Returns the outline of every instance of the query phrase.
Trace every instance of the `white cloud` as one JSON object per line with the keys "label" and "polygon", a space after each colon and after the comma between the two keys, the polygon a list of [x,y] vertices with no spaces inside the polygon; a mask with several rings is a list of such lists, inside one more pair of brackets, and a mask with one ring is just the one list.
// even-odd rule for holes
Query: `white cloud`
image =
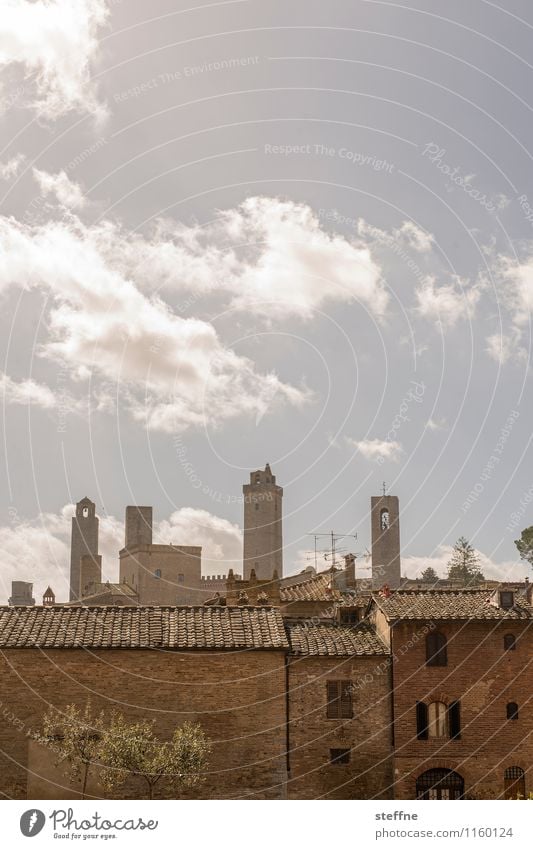
{"label": "white cloud", "polygon": [[188,290],[196,294],[214,291],[229,292],[233,297],[231,307],[267,317],[309,319],[329,303],[358,301],[379,317],[385,313],[388,297],[380,277],[380,270],[366,245],[326,233],[309,206],[267,197],[252,197],[243,202],[237,209],[222,211],[216,221],[203,228],[161,221],[151,239],[137,236],[119,238],[114,226],[103,227],[95,234],[101,251],[119,268],[142,286],[168,287],[174,290]]}
{"label": "white cloud", "polygon": [[154,541],[164,544],[202,545],[202,569],[204,574],[227,574],[230,567],[240,573],[242,569],[242,533],[239,527],[225,519],[212,514],[205,510],[186,507],[175,511],[168,519],[157,523],[154,529]]}
{"label": "white cloud", "polygon": [[499,333],[493,334],[486,339],[487,345],[486,350],[491,358],[496,362],[502,365],[506,364],[509,360],[523,360],[527,358],[527,351],[520,343],[521,337],[521,333],[518,328],[512,328],[509,333]]}
{"label": "white cloud", "polygon": [[0,372],[0,392],[5,403],[23,405],[33,405],[47,409],[51,409],[55,407],[57,402],[53,392],[47,386],[38,383],[31,379],[18,382],[14,381],[5,374]]}
{"label": "white cloud", "polygon": [[525,261],[518,263],[510,258],[501,257],[499,261],[499,269],[503,284],[499,287],[499,292],[505,305],[512,313],[514,323],[519,329],[530,323],[533,309],[533,256],[529,256]]}
{"label": "white cloud", "polygon": [[80,209],[85,205],[86,200],[79,184],[70,180],[65,171],[61,171],[56,174],[52,174],[33,168],[33,175],[39,186],[41,191],[45,195],[53,195],[61,205],[70,209]]}
{"label": "white cloud", "polygon": [[105,381],[119,383],[123,401],[135,417],[150,428],[169,432],[207,424],[216,425],[235,416],[262,414],[273,398],[275,403],[304,404],[311,396],[306,390],[285,384],[274,374],[259,374],[250,360],[225,347],[211,324],[197,319],[183,319],[158,297],[145,295],[100,252],[93,232],[73,217],[69,222],[50,222],[33,228],[19,224],[14,219],[0,218],[0,246],[4,249],[0,269],[0,288],[10,285],[44,287],[51,293],[54,303],[48,317],[49,337],[42,347],[42,355],[68,364],[79,378],[93,374]]}
{"label": "white cloud", "polygon": [[20,153],[10,159],[4,163],[0,163],[0,179],[8,180],[17,175],[26,158],[25,155]]}
{"label": "white cloud", "polygon": [[472,317],[481,294],[479,287],[470,287],[458,280],[456,284],[436,286],[434,278],[428,277],[418,289],[416,295],[418,302],[418,311],[422,316],[446,327],[453,327],[460,318],[468,319]]}
{"label": "white cloud", "polygon": [[426,429],[433,431],[438,431],[446,429],[447,425],[446,419],[444,418],[438,420],[431,418],[426,423]]}
{"label": "white cloud", "polygon": [[22,73],[25,87],[30,93],[30,104],[41,117],[56,119],[72,110],[92,113],[98,117],[103,117],[104,109],[97,101],[89,67],[98,53],[97,31],[108,19],[109,11],[105,0],[22,0],[3,0],[0,22],[0,67],[4,66],[14,73]]}
{"label": "white cloud", "polygon": [[389,231],[383,230],[370,224],[363,219],[357,219],[357,231],[360,237],[368,240],[372,243],[376,243],[389,246],[395,252],[407,249],[413,250],[419,253],[428,253],[433,249],[434,237],[431,233],[426,232],[410,221],[404,221],[400,226]]}
{"label": "white cloud", "polygon": [[399,442],[375,439],[355,440],[347,437],[348,444],[354,448],[366,459],[378,462],[382,462],[386,460],[398,463],[404,450]]}
{"label": "white cloud", "polygon": [[[423,571],[430,566],[436,571],[439,577],[443,578],[447,576],[449,562],[452,556],[453,550],[452,545],[440,545],[431,556],[402,556],[402,575],[413,578],[419,578]],[[511,581],[524,580],[529,568],[525,564],[518,561],[507,561],[497,562],[482,553],[478,552],[480,560],[480,568],[487,580]]]}
{"label": "white cloud", "polygon": [[[0,526],[0,550],[2,554],[2,580],[0,590],[6,600],[11,594],[11,581],[20,580],[33,582],[36,602],[41,603],[43,591],[50,584],[55,593],[57,601],[67,601],[69,582],[71,518],[75,513],[75,505],[67,504],[57,513],[42,513],[33,520],[15,521],[12,525]],[[205,510],[182,508],[166,519],[154,524],[154,542],[165,544],[202,545],[203,574],[227,574],[229,568],[242,569],[242,536],[238,526]],[[102,555],[104,580],[118,581],[118,552],[123,546],[125,525],[114,516],[99,516],[99,550]]]}

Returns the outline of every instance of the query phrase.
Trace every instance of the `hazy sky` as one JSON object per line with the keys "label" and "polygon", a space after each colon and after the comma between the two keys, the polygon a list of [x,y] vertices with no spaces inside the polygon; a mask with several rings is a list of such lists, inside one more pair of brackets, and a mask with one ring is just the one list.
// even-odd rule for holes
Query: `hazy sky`
{"label": "hazy sky", "polygon": [[443,571],[452,543],[463,534],[479,549],[488,576],[524,576],[513,542],[533,520],[531,334],[533,295],[532,8],[526,0],[398,3],[375,0],[194,2],[123,0],[2,0],[0,20],[0,265],[3,425],[0,537],[4,602],[12,579],[34,580],[37,599],[48,582],[65,599],[71,504],[88,494],[98,505],[105,574],[116,578],[125,504],[153,504],[159,541],[204,545],[204,572],[223,573],[240,559],[243,484],[252,470],[269,462],[284,490],[285,572],[303,568],[314,530],[359,534],[346,545],[363,553],[369,542],[369,498],[385,485],[400,498],[403,571],[412,576],[431,563]]}

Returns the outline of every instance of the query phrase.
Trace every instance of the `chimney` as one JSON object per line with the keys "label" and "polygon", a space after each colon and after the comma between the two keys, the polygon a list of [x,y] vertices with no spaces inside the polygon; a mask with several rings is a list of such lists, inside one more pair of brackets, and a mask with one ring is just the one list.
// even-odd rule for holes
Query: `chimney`
{"label": "chimney", "polygon": [[12,592],[11,596],[8,600],[8,604],[11,606],[35,606],[35,601],[33,597],[33,584],[28,582],[20,581],[12,581]]}

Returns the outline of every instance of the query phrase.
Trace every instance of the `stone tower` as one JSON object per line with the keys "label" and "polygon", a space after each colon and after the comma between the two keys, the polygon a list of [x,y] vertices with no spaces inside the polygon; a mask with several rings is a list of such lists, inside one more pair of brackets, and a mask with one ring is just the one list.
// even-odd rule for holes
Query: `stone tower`
{"label": "stone tower", "polygon": [[98,537],[99,521],[95,513],[95,504],[86,497],[76,504],[76,513],[72,520],[71,543],[70,584],[69,601],[79,600],[80,592],[81,558],[85,555],[91,555],[95,558],[98,554]]}
{"label": "stone tower", "polygon": [[385,584],[392,588],[397,588],[401,582],[400,549],[399,504],[397,496],[387,495],[371,497],[371,528],[372,584],[373,588],[380,588]]}
{"label": "stone tower", "polygon": [[249,580],[251,571],[254,568],[257,580],[271,580],[275,571],[280,579],[283,573],[282,536],[282,505],[283,489],[277,483],[268,463],[263,471],[259,470],[250,473],[250,483],[243,486],[244,502],[244,526],[243,575],[245,580]]}

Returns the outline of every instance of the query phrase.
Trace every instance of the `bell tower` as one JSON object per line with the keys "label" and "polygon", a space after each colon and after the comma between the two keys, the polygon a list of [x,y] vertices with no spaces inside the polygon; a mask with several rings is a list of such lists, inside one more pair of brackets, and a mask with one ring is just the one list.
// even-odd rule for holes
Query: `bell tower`
{"label": "bell tower", "polygon": [[70,585],[69,601],[77,601],[80,596],[81,557],[85,555],[91,555],[96,558],[98,554],[98,540],[99,520],[95,513],[95,504],[86,497],[76,504],[76,513],[72,520],[71,542]]}
{"label": "bell tower", "polygon": [[382,496],[371,497],[371,543],[372,565],[372,588],[379,588],[386,584],[391,588],[399,587],[401,580],[400,549],[399,502],[397,496],[383,494]]}
{"label": "bell tower", "polygon": [[283,575],[282,530],[282,505],[283,489],[276,484],[276,479],[267,463],[264,470],[256,470],[250,474],[250,483],[243,486],[244,502],[244,525],[243,576],[245,580],[249,580],[251,571],[255,570],[257,580],[271,580],[275,571],[279,579]]}

